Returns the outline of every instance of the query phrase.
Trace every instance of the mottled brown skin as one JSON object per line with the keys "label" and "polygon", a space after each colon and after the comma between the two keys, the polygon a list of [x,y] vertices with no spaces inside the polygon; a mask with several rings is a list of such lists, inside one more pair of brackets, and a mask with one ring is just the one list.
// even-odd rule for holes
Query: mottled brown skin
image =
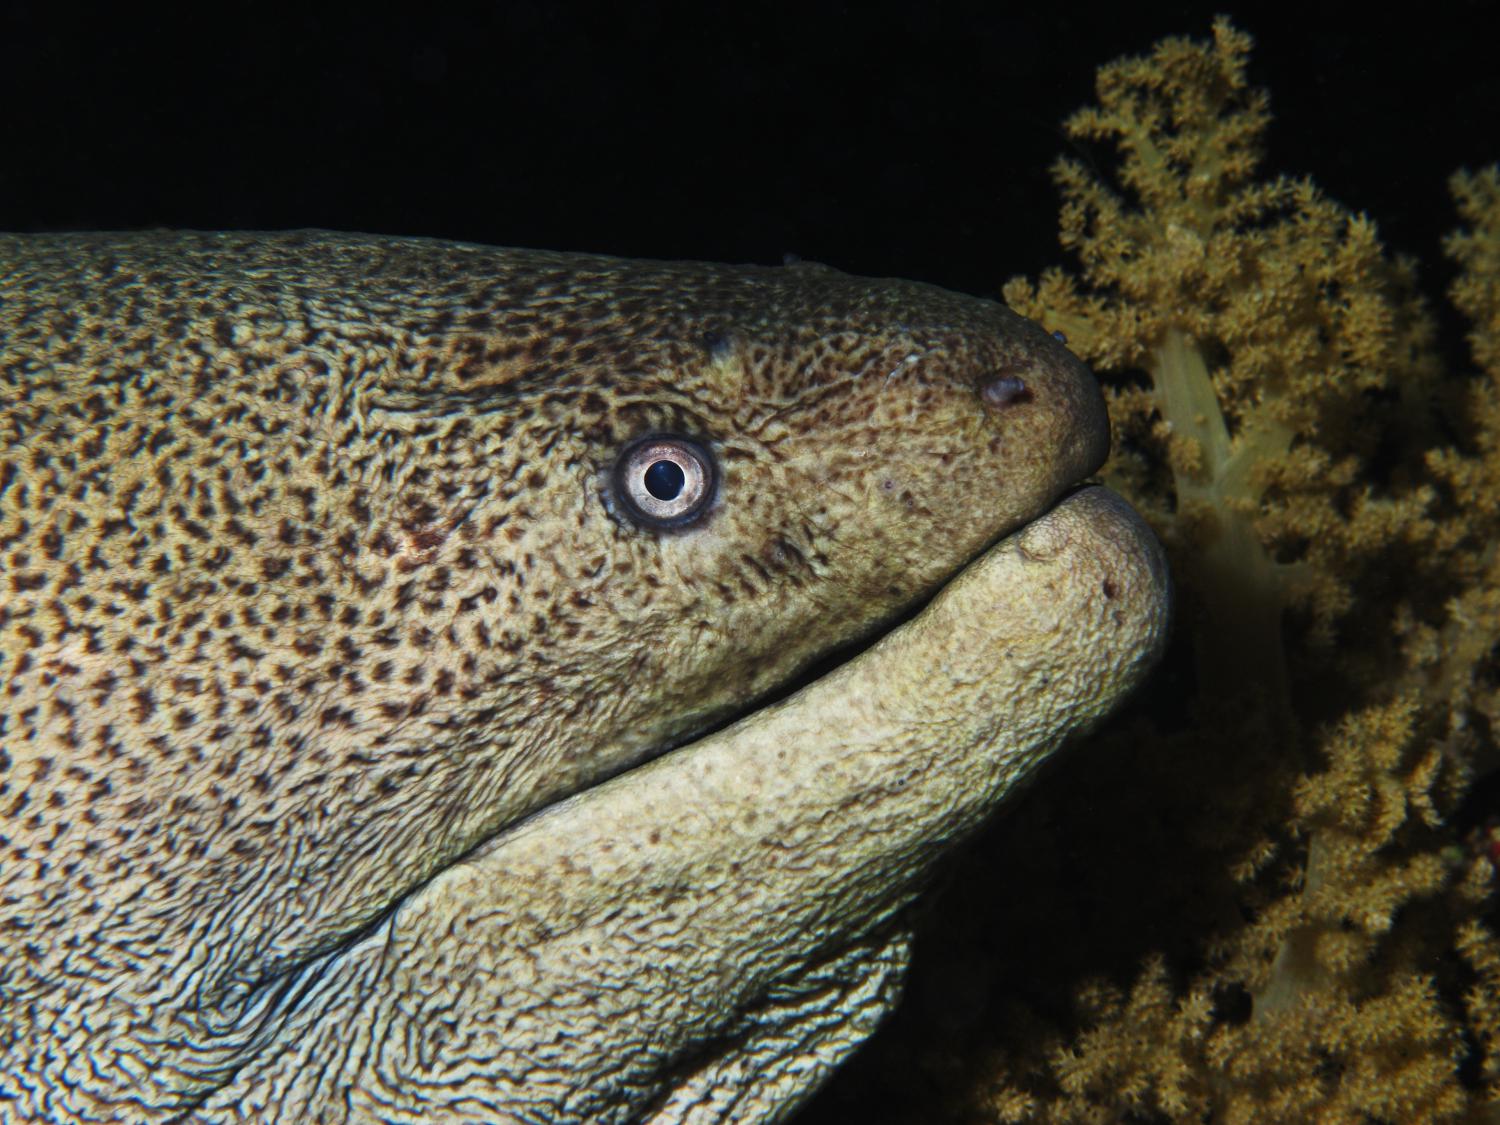
{"label": "mottled brown skin", "polygon": [[[642,262],[340,234],[0,236],[0,1097],[68,1118],[167,1120],[231,1081],[270,1034],[253,1014],[314,959],[349,946],[407,895],[503,828],[746,707],[830,651],[868,635],[928,593],[999,535],[1037,516],[1104,457],[1103,403],[1085,369],[1040,328],[993,304],[915,284],[848,277],[820,267],[761,268]],[[716,454],[722,478],[712,509],[694,526],[659,532],[633,523],[612,493],[613,460],[631,439],[653,431],[694,435]]]}

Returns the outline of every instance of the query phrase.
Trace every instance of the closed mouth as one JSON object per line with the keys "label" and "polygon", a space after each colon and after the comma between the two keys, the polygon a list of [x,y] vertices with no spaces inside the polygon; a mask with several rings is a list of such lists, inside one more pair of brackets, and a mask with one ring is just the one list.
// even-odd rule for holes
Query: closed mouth
{"label": "closed mouth", "polygon": [[862,636],[824,652],[784,682],[747,706],[715,721],[686,733],[619,771],[624,773],[682,747],[712,736],[757,712],[774,706],[812,685],[843,665],[851,662],[923,613],[961,572],[1000,543],[1020,533],[1082,490],[1098,485],[1098,481],[1091,478],[1076,483],[1062,491],[1049,504],[1026,521],[996,533],[950,571],[943,580],[879,623]]}

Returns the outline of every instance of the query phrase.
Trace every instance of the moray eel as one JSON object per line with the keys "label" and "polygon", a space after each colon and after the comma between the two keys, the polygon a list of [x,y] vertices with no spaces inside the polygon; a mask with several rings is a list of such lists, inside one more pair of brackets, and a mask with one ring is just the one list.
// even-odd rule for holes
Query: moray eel
{"label": "moray eel", "polygon": [[948,854],[1070,735],[1098,720],[1142,675],[1161,647],[1168,583],[1158,546],[1121,500],[1082,482],[1107,453],[1107,418],[1092,376],[1056,339],[996,304],[911,283],[853,278],[819,266],[765,268],[629,261],[418,240],[314,234],[157,234],[0,236],[0,1118],[25,1121],[771,1121],[787,1117],[893,1006],[909,952],[909,908]]}

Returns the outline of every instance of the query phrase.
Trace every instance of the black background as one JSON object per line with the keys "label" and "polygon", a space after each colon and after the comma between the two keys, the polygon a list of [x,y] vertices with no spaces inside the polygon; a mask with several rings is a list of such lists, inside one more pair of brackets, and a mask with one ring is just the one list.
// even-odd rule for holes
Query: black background
{"label": "black background", "polygon": [[1436,247],[1453,218],[1443,182],[1454,168],[1500,160],[1500,70],[1484,4],[1408,6],[1375,16],[1347,4],[1322,8],[1175,4],[1092,6],[923,3],[905,8],[830,4],[675,5],[643,0],[609,5],[404,3],[398,14],[306,2],[298,8],[238,2],[183,10],[120,4],[88,9],[32,2],[0,4],[0,229],[322,227],[645,256],[774,262],[789,252],[864,274],[909,276],[976,293],[994,293],[1007,277],[1061,261],[1049,164],[1069,148],[1059,122],[1091,99],[1094,67],[1169,35],[1207,36],[1214,11],[1224,9],[1256,38],[1252,78],[1273,91],[1269,170],[1310,175],[1334,197],[1375,217],[1392,248],[1422,257],[1429,289],[1440,293],[1445,273]]}

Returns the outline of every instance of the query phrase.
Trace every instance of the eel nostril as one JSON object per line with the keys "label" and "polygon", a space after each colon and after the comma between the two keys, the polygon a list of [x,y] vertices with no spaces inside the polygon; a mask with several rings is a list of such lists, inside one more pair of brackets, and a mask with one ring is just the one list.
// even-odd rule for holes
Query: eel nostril
{"label": "eel nostril", "polygon": [[980,397],[987,406],[998,409],[1032,400],[1033,392],[1023,379],[1016,375],[1007,373],[996,377],[985,384],[980,391]]}

